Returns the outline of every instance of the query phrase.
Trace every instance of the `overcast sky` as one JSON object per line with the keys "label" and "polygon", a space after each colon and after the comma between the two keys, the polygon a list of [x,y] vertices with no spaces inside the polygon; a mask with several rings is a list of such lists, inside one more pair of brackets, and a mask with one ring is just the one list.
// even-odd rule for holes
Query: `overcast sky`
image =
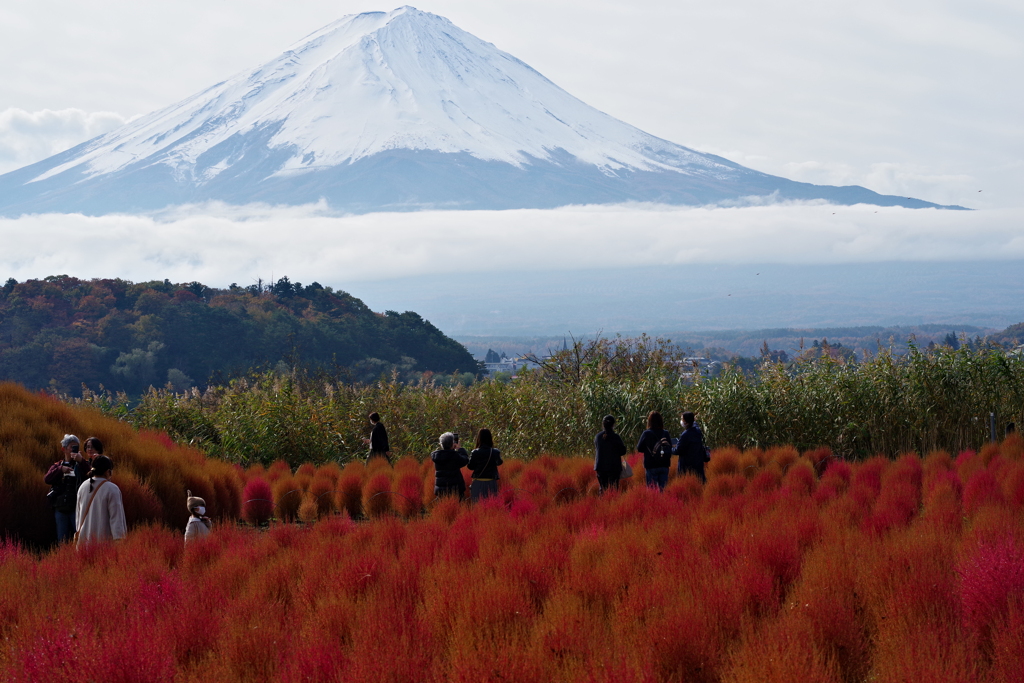
{"label": "overcast sky", "polygon": [[[652,0],[423,0],[417,7],[448,17],[454,23],[523,60],[580,99],[652,134],[765,171],[799,180],[833,184],[861,184],[877,191],[981,208],[1023,206],[1024,175],[1024,4],[1018,0],[805,2]],[[394,8],[377,2],[308,0],[177,0],[169,3],[98,0],[5,0],[0,9],[0,171],[13,170],[112,127],[121,121],[167,105],[278,54],[300,38],[347,13]]]}

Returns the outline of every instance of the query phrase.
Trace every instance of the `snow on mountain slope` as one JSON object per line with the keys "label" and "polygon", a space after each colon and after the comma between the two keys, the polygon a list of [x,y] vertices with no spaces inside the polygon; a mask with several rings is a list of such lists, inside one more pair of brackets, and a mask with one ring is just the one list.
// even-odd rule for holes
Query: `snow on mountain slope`
{"label": "snow on mountain slope", "polygon": [[656,138],[584,104],[516,58],[462,30],[444,18],[409,7],[347,16],[306,37],[274,60],[45,161],[0,177],[0,211],[77,210],[101,212],[143,209],[194,201],[303,203],[324,198],[339,209],[359,211],[432,206],[503,208],[633,200],[697,203],[761,194],[800,199],[823,198],[841,202],[905,203],[906,198],[883,198],[862,188],[821,188],[777,178]]}

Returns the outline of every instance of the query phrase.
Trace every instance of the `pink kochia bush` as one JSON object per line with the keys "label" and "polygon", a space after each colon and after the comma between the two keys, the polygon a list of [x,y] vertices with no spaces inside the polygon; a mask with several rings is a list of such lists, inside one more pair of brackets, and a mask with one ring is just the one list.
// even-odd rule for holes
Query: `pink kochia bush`
{"label": "pink kochia bush", "polygon": [[[748,683],[944,681],[1010,683],[1024,672],[1024,520],[1020,491],[1024,471],[1019,438],[975,453],[914,455],[850,463],[815,450],[727,451],[704,487],[692,476],[672,477],[664,493],[644,487],[641,463],[628,487],[599,497],[587,481],[584,459],[550,458],[504,466],[500,495],[477,505],[430,497],[430,464],[376,462],[297,473],[297,477],[335,481],[338,510],[306,525],[272,522],[268,528],[220,523],[209,537],[183,547],[180,531],[158,526],[137,526],[122,543],[37,553],[0,540],[0,681],[376,681],[409,682],[543,681]],[[243,499],[269,498],[271,487],[258,470],[250,475]],[[242,513],[258,524],[270,513],[246,504]],[[280,469],[276,481],[294,476]]]}

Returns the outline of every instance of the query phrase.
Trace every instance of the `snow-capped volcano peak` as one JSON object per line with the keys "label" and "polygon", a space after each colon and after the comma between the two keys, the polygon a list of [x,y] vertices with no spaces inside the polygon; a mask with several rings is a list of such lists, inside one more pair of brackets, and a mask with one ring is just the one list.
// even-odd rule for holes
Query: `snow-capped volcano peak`
{"label": "snow-capped volcano peak", "polygon": [[[520,165],[534,159],[548,160],[556,148],[610,172],[625,167],[648,170],[670,167],[649,156],[651,146],[661,142],[580,102],[519,60],[453,25],[447,19],[406,6],[389,12],[374,12],[347,16],[315,32],[266,64],[238,75],[180,103],[144,117],[96,141],[88,154],[37,176],[39,181],[86,161],[89,175],[114,172],[143,159],[169,165],[186,178],[195,167],[201,183],[231,165],[231,149],[213,163],[199,163],[203,155],[232,137],[273,128],[266,145],[290,152],[275,173],[286,174],[349,163],[389,150],[402,149],[468,153],[478,159]],[[689,162],[709,166],[706,158],[694,153]],[[637,149],[647,147],[648,156]]]}
{"label": "snow-capped volcano peak", "polygon": [[926,206],[927,202],[882,197],[862,188],[822,188],[777,178],[659,139],[586,105],[519,60],[433,14],[403,6],[392,11],[349,15],[307,36],[273,60],[54,157],[0,177],[0,211],[133,211],[206,200],[300,204],[324,199],[337,208],[352,211],[433,207],[482,208],[546,207],[577,203],[609,203],[633,200],[696,204],[753,195]]}

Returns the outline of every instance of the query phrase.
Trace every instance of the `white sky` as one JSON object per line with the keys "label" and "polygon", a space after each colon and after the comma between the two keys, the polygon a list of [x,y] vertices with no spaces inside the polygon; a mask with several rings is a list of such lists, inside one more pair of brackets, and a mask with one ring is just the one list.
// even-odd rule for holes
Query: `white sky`
{"label": "white sky", "polygon": [[[583,101],[656,135],[704,151],[713,152],[762,171],[817,183],[865,185],[873,190],[980,208],[1024,207],[1024,4],[1016,0],[876,0],[840,1],[672,0],[423,0],[417,7],[434,12],[523,60]],[[173,2],[94,0],[5,0],[0,8],[0,173],[35,161],[130,118],[169,104],[280,53],[298,39],[346,13],[394,8],[377,2],[306,0],[177,0]]]}

